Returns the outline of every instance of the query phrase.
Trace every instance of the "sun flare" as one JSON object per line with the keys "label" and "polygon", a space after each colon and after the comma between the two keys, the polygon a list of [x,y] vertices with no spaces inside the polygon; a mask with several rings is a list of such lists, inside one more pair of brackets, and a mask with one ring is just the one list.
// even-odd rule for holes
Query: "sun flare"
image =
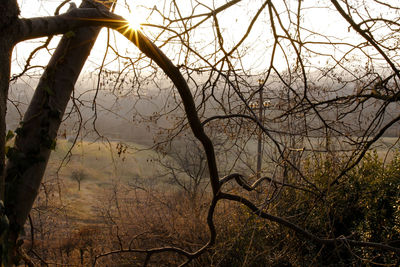
{"label": "sun flare", "polygon": [[132,14],[134,13],[130,14],[128,14],[130,15],[126,18],[128,22],[129,26],[130,29],[133,30],[137,31],[141,29],[141,25],[142,21],[140,17],[136,14]]}

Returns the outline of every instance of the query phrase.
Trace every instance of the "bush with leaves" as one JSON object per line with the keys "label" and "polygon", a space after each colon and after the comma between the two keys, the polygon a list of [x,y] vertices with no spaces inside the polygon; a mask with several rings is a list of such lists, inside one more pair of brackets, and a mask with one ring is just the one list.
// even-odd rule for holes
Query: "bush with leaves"
{"label": "bush with leaves", "polygon": [[[331,238],[348,237],[362,241],[387,244],[400,248],[400,154],[396,154],[390,162],[385,164],[375,153],[370,153],[351,171],[337,184],[329,186],[338,171],[337,164],[337,157],[323,158],[318,162],[306,162],[305,171],[313,182],[326,190],[322,195],[316,195],[290,188],[283,189],[279,199],[270,206],[269,210],[298,224],[317,236],[327,236]],[[213,261],[218,266],[224,266],[224,263],[234,263],[234,266],[258,266],[262,262],[269,266],[309,266],[310,264],[320,266],[354,266],[384,264],[388,266],[395,266],[400,263],[400,256],[392,252],[370,248],[352,248],[340,242],[336,246],[316,245],[282,226],[274,223],[266,222],[242,208],[237,208],[236,212],[231,219],[233,223],[221,230],[220,244],[216,247],[213,257]]]}

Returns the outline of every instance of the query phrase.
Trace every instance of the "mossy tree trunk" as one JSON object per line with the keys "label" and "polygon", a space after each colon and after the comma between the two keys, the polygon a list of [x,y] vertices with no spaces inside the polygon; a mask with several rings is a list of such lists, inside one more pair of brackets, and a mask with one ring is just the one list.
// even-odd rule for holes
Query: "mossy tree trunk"
{"label": "mossy tree trunk", "polygon": [[[5,145],[6,123],[6,119],[7,103],[9,83],[11,63],[11,56],[14,44],[15,44],[16,28],[16,23],[19,13],[19,9],[16,0],[4,0],[0,2],[0,178],[0,195],[1,201],[4,201],[5,193]],[[10,263],[7,258],[8,252],[8,235],[9,229],[8,224],[2,223],[0,231],[1,235],[0,246],[0,266],[8,266]],[[2,222],[8,219],[5,216],[6,210],[2,212],[1,217]]]}
{"label": "mossy tree trunk", "polygon": [[[7,94],[9,85],[11,54],[15,41],[12,26],[2,30],[0,38],[0,87],[1,91],[0,100],[0,113],[1,117],[0,130],[0,155],[1,159],[0,168],[2,174],[2,198],[5,204],[5,210],[9,220],[8,241],[4,240],[2,246],[7,253],[2,253],[2,265],[11,266],[19,262],[18,248],[18,238],[33,205],[39,189],[51,151],[55,146],[55,141],[60,124],[74,87],[75,83],[97,37],[100,27],[87,27],[68,32],[61,40],[45,71],[40,80],[20,127],[16,132],[17,134],[14,147],[8,149],[7,157],[8,157],[7,167],[5,167],[5,121]],[[4,21],[4,14],[11,13],[3,6],[18,8],[15,1],[10,1],[16,5],[1,3],[0,11]],[[17,16],[9,17],[9,24],[17,24]],[[91,3],[84,1],[81,7],[93,7]]]}

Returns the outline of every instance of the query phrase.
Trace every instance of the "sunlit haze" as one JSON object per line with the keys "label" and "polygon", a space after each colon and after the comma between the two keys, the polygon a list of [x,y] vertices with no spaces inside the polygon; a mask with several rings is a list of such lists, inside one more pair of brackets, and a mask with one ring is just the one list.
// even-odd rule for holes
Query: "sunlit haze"
{"label": "sunlit haze", "polygon": [[131,13],[124,17],[129,23],[129,28],[132,30],[139,30],[141,29],[141,25],[144,21],[144,20],[139,14]]}
{"label": "sunlit haze", "polygon": [[[183,64],[193,68],[203,67],[205,57],[210,64],[220,65],[224,56],[222,52],[215,53],[213,57],[208,58],[218,44],[211,19],[205,21],[198,27],[194,27],[188,35],[181,33],[180,38],[190,38],[190,48],[196,51],[198,55],[192,54],[189,49],[185,56],[177,34],[183,29],[179,17],[183,18],[209,12],[205,5],[219,7],[227,2],[203,0],[204,6],[198,5],[193,8],[189,2],[182,1],[179,5],[179,14],[173,10],[165,11],[170,7],[157,1],[151,0],[138,0],[130,2],[126,1],[118,3],[114,12],[128,20],[131,30],[140,30],[160,47],[172,60],[174,64],[179,65]],[[230,63],[238,68],[251,70],[253,74],[263,71],[271,65],[281,71],[289,70],[297,60],[297,55],[291,48],[291,43],[283,38],[279,41],[279,47],[272,53],[274,38],[270,30],[265,30],[265,25],[269,25],[269,15],[267,9],[263,9],[253,26],[251,20],[259,9],[258,5],[250,5],[241,2],[218,14],[219,27],[225,51],[229,51],[239,44]],[[340,57],[348,52],[346,44],[357,46],[360,41],[360,36],[348,28],[346,21],[329,7],[320,2],[303,1],[301,37],[306,41],[305,51],[310,68],[323,68],[334,63],[331,56]],[[136,56],[139,52],[135,46],[131,43],[113,32],[109,36],[104,28],[100,34],[84,70],[92,72],[99,68],[98,62],[102,62],[106,48],[106,38],[111,38],[110,43],[116,51],[121,51],[124,56],[128,58]],[[61,1],[54,1],[20,0],[21,16],[28,17],[47,15],[52,15]],[[33,47],[39,46],[43,41],[34,40],[19,44],[14,51],[12,73],[18,73]],[[52,50],[38,52],[34,60],[35,65],[47,65]],[[352,60],[356,61],[361,54],[360,65],[365,65],[364,59],[360,50],[354,49],[347,56],[353,56]],[[289,17],[281,16],[281,23],[289,28],[294,27]],[[278,13],[285,14],[286,7],[282,1],[275,4]],[[171,23],[160,15],[161,10],[168,13],[171,18],[175,18],[175,22]],[[119,62],[107,63],[107,69],[120,69]],[[200,22],[204,17],[199,16],[192,19],[193,25]],[[58,36],[51,43],[50,47],[54,48],[57,44]],[[296,5],[297,1],[288,1],[287,6]],[[241,40],[250,26],[249,34],[245,39]],[[284,32],[278,30],[277,34],[284,36]],[[344,44],[332,46],[330,42]],[[68,4],[60,12],[66,12]],[[143,64],[142,60],[135,64]],[[75,1],[78,6],[80,1]]]}

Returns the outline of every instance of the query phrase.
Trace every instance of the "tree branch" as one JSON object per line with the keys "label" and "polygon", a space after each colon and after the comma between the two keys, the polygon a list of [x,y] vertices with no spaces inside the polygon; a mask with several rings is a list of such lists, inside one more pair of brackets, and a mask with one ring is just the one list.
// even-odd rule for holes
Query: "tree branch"
{"label": "tree branch", "polygon": [[297,233],[302,235],[308,239],[318,244],[333,245],[339,242],[346,243],[350,245],[361,247],[371,247],[389,251],[392,251],[396,253],[400,253],[400,248],[395,247],[380,243],[371,242],[367,242],[352,240],[345,237],[334,238],[332,239],[324,239],[314,235],[306,230],[295,224],[290,222],[283,218],[264,212],[257,207],[250,201],[246,198],[235,195],[225,193],[221,193],[219,197],[223,199],[229,200],[241,203],[249,208],[256,215],[262,218],[275,222],[279,224],[287,227],[293,230]]}

